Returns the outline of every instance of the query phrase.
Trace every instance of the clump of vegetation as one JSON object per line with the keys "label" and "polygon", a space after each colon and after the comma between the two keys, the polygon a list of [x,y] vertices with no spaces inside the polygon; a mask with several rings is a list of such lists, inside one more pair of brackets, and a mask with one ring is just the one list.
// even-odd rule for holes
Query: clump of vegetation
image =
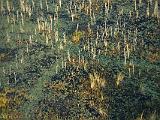
{"label": "clump of vegetation", "polygon": [[83,34],[83,32],[79,31],[75,31],[73,34],[72,38],[72,42],[75,43],[79,43],[81,38],[82,38]]}

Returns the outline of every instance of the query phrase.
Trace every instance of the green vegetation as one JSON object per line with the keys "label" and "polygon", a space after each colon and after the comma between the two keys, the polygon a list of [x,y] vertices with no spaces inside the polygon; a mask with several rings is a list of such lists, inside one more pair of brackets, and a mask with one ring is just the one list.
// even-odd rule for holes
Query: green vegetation
{"label": "green vegetation", "polygon": [[0,119],[5,120],[158,120],[160,117],[160,35],[160,26],[159,5],[158,0],[67,0],[0,0]]}

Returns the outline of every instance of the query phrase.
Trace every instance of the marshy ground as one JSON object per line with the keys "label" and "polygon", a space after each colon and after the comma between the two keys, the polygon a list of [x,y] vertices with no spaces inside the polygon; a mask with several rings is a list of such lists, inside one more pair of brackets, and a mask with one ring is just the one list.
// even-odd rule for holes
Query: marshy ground
{"label": "marshy ground", "polygon": [[160,13],[158,0],[0,0],[0,119],[5,120],[159,120],[160,116],[160,34]]}

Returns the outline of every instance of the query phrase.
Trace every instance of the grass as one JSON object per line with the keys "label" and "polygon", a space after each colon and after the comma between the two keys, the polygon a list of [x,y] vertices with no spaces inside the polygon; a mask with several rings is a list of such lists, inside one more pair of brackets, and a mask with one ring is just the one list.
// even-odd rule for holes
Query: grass
{"label": "grass", "polygon": [[[147,17],[146,12],[148,3],[143,0],[141,4],[137,1],[136,12],[134,1],[124,0],[112,0],[107,14],[105,11],[104,1],[93,0],[91,6],[91,15],[90,12],[90,5],[86,0],[83,7],[83,2],[79,0],[70,2],[63,0],[61,8],[57,12],[54,8],[59,6],[58,1],[47,0],[47,7],[46,1],[42,0],[43,8],[39,5],[41,1],[34,0],[34,8],[32,1],[25,1],[25,6],[21,5],[18,0],[13,1],[9,0],[9,4],[8,8],[5,0],[1,0],[0,5],[5,9],[0,12],[0,84],[0,92],[2,99],[0,105],[1,116],[6,120],[9,115],[14,119],[14,113],[22,118],[27,120],[34,119],[41,119],[48,120],[52,119],[95,120],[93,119],[102,120],[108,119],[111,120],[156,120],[159,116],[159,105],[160,98],[159,85],[159,74],[160,70],[159,63],[159,41],[160,35],[158,34],[159,30],[159,18],[157,15],[157,7],[155,1],[150,6],[150,13]],[[72,21],[70,15],[76,12],[77,17]],[[31,7],[31,15],[29,18],[27,9]],[[53,18],[52,31],[50,26],[51,17]],[[11,13],[6,9],[12,8]],[[64,41],[63,34],[66,36],[66,41]],[[40,23],[38,31],[38,18]],[[22,10],[23,6],[26,10]],[[136,15],[139,11],[139,16]],[[17,9],[19,14],[17,16]],[[79,26],[77,29],[77,23]],[[58,37],[56,35],[58,31]]]}

